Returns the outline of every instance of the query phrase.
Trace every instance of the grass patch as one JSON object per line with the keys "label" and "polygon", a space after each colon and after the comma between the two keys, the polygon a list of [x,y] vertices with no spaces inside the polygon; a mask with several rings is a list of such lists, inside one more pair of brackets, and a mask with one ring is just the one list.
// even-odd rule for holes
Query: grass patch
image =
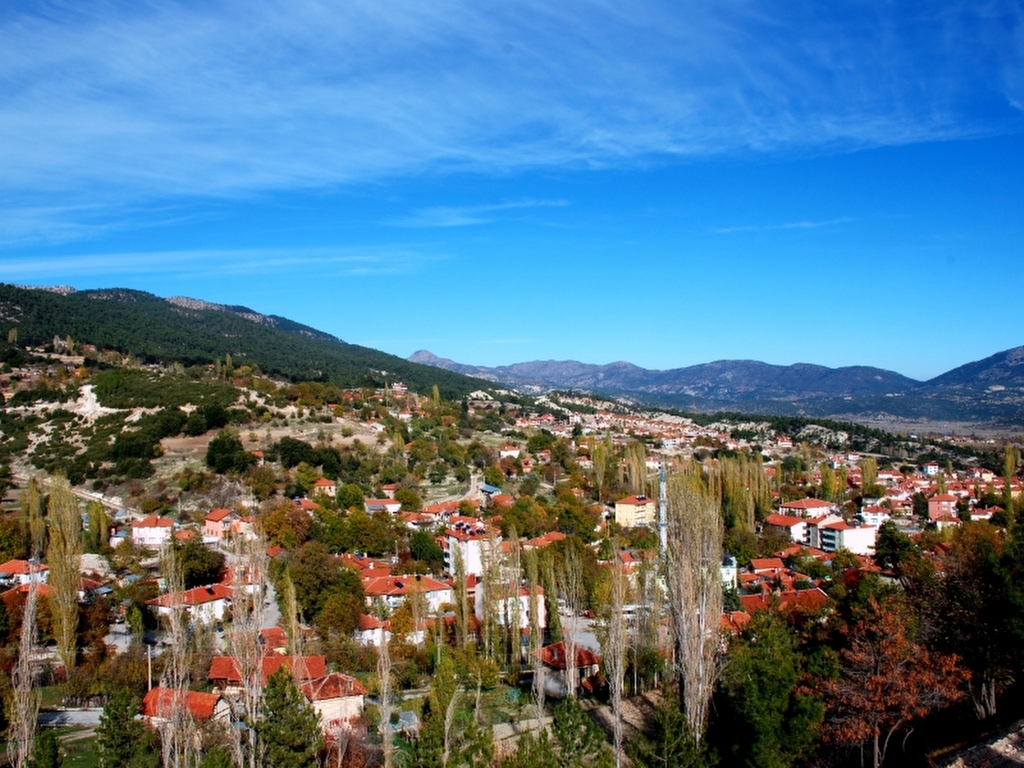
{"label": "grass patch", "polygon": [[98,768],[100,764],[96,737],[94,733],[84,736],[85,731],[80,728],[62,728],[57,730],[61,738],[62,749],[65,756],[63,763],[63,768]]}

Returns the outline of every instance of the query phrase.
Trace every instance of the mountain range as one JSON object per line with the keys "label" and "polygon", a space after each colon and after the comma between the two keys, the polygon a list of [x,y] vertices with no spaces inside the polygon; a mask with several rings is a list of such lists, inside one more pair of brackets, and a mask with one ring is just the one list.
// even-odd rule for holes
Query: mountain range
{"label": "mountain range", "polygon": [[491,368],[457,363],[421,349],[408,360],[527,390],[569,390],[627,399],[644,404],[705,412],[724,411],[848,419],[873,422],[914,421],[985,425],[995,428],[1011,428],[1024,425],[1024,345],[963,365],[927,381],[918,381],[891,371],[865,366],[833,368],[809,364],[782,366],[747,360],[724,360],[670,370],[648,370],[624,361],[599,366],[575,361],[535,361]]}
{"label": "mountain range", "polygon": [[917,423],[974,426],[997,431],[1015,431],[1024,425],[1024,347],[1017,347],[962,366],[927,381],[917,381],[894,372],[865,366],[834,368],[808,364],[780,366],[749,360],[726,360],[669,370],[648,370],[624,361],[599,366],[575,361],[536,361],[492,368],[462,364],[421,350],[407,359],[358,345],[294,321],[241,306],[218,304],[180,296],[165,299],[146,292],[120,288],[80,291],[67,287],[43,289],[0,284],[0,344],[41,347],[58,337],[132,354],[144,362],[210,364],[231,354],[234,365],[254,364],[267,373],[291,379],[331,381],[344,388],[400,380],[416,391],[426,392],[436,384],[444,397],[453,398],[499,385],[532,394],[550,390],[570,390],[626,400],[642,405],[702,412],[730,412],[843,419],[890,428]]}

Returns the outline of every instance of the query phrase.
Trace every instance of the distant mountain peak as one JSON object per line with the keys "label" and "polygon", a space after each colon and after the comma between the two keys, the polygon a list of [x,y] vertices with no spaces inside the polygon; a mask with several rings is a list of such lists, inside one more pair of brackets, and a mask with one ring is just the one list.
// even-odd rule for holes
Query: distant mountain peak
{"label": "distant mountain peak", "polygon": [[891,415],[935,421],[1020,423],[1024,414],[1024,347],[1018,347],[960,367],[924,383],[887,370],[866,366],[828,367],[807,362],[784,366],[749,360],[722,360],[670,370],[650,370],[622,361],[599,366],[575,361],[538,360],[495,367],[465,365],[421,350],[409,360],[531,391],[574,390],[697,411],[735,410],[745,412],[886,420]]}

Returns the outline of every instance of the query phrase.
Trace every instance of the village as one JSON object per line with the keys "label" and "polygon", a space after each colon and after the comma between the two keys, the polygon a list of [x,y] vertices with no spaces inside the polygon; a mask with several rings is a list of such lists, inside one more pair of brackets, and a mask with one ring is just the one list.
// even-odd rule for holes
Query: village
{"label": "village", "polygon": [[[886,560],[892,540],[921,540],[924,555],[940,563],[952,530],[974,520],[1003,525],[1022,488],[1015,464],[1002,474],[983,464],[921,463],[843,448],[844,436],[809,429],[799,437],[734,424],[699,425],[681,416],[610,410],[588,399],[541,401],[539,411],[507,404],[481,392],[460,404],[414,395],[397,381],[384,390],[341,393],[340,402],[283,404],[261,437],[252,426],[243,472],[213,469],[217,439],[242,444],[246,426],[200,437],[207,468],[187,466],[177,476],[221,483],[217,507],[205,497],[138,497],[136,507],[101,491],[77,490],[82,536],[96,547],[79,555],[79,634],[92,640],[74,653],[80,668],[102,669],[118,656],[146,656],[147,675],[133,679],[141,718],[159,734],[178,727],[182,706],[215,747],[244,715],[246,701],[284,668],[315,715],[326,750],[341,764],[417,742],[440,647],[478,658],[477,689],[517,691],[517,699],[533,699],[534,731],[550,721],[550,704],[569,698],[607,706],[610,693],[606,647],[615,625],[624,627],[632,696],[651,690],[673,665],[672,630],[665,616],[665,537],[671,515],[665,477],[696,471],[704,475],[731,514],[717,558],[722,633],[739,636],[759,612],[823,616],[832,608],[832,587],[861,573],[899,584],[899,563]],[[53,600],[46,558],[16,557],[0,565],[8,637],[17,637],[27,601]],[[320,446],[365,463],[374,454],[377,471],[358,484],[322,459],[291,460],[284,454],[314,448],[271,427],[290,419],[315,424]],[[76,674],[53,645],[51,625],[33,652],[34,679],[67,684]],[[485,716],[499,754],[508,753],[523,732],[524,707],[495,706]],[[49,494],[50,478],[19,465],[9,499]],[[188,564],[209,560],[202,584],[167,577],[167,563],[178,557]],[[103,701],[103,685],[79,682],[71,707]],[[493,429],[454,431],[460,408],[466,423],[489,421]],[[622,575],[625,598],[612,607],[608,589]],[[187,674],[170,656],[189,645]],[[160,453],[170,458],[183,451],[166,438]],[[101,413],[87,387],[79,400]],[[257,498],[255,477],[271,486]],[[742,470],[742,488],[729,478]]]}

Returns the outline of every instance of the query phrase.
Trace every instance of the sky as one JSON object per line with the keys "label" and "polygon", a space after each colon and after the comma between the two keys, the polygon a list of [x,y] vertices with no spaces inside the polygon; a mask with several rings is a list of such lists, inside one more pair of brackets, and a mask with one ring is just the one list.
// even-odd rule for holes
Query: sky
{"label": "sky", "polygon": [[0,281],[23,285],[134,288],[165,297],[182,295],[279,315],[404,358],[421,348],[466,364],[499,365],[539,359],[569,359],[598,364],[624,360],[649,368],[668,369],[725,359],[754,359],[776,364],[873,365],[922,380],[1024,342],[1019,313],[1024,276],[1024,8],[1019,2],[833,2],[751,1],[517,2],[274,0],[31,2],[0,3]]}

